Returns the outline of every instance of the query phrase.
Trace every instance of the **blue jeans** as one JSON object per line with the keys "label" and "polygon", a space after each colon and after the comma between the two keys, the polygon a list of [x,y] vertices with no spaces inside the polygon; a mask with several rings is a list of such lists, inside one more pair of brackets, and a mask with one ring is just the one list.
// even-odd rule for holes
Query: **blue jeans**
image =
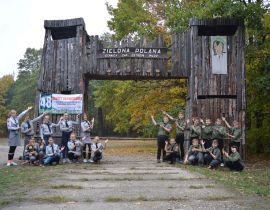
{"label": "blue jeans", "polygon": [[203,153],[199,152],[198,153],[194,153],[192,154],[188,157],[188,161],[193,165],[197,164],[202,165],[203,165],[204,162]]}
{"label": "blue jeans", "polygon": [[53,155],[55,156],[50,156],[45,159],[44,161],[44,165],[48,165],[53,163],[54,162],[59,163],[60,159],[60,155]]}

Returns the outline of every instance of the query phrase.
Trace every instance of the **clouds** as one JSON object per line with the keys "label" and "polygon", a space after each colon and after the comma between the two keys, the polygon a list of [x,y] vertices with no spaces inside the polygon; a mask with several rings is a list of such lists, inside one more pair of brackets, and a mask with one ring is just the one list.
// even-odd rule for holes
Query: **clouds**
{"label": "clouds", "polygon": [[111,18],[107,12],[105,4],[107,1],[114,6],[117,4],[117,0],[40,0],[0,0],[0,56],[1,60],[0,65],[0,77],[6,74],[12,74],[13,72],[17,73],[17,63],[24,53],[27,47],[36,48],[41,48],[43,45],[45,31],[43,26],[44,20],[63,19],[67,19],[80,17],[84,18],[86,25],[86,29],[89,35],[100,35],[104,32],[109,30],[107,27],[107,21]]}

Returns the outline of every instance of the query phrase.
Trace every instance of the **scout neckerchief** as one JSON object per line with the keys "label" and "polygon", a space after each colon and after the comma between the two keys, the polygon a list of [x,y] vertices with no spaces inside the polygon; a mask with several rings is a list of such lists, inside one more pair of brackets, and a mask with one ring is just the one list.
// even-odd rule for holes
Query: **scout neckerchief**
{"label": "scout neckerchief", "polygon": [[29,130],[31,127],[30,121],[28,120],[26,121],[28,128]]}
{"label": "scout neckerchief", "polygon": [[75,145],[76,142],[72,140],[72,142],[74,146],[73,151],[77,150],[76,149],[76,143]]}
{"label": "scout neckerchief", "polygon": [[70,127],[69,126],[67,122],[69,121],[65,120],[65,123],[66,127]]}
{"label": "scout neckerchief", "polygon": [[47,126],[50,133],[51,133],[50,123],[48,122],[44,124],[48,125]]}

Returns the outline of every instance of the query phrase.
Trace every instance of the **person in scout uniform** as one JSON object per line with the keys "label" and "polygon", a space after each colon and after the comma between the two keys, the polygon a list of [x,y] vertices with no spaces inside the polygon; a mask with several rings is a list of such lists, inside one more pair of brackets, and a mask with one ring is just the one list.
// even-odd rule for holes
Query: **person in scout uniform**
{"label": "person in scout uniform", "polygon": [[26,115],[24,121],[21,125],[21,131],[24,135],[24,146],[23,159],[25,159],[25,155],[24,154],[26,145],[30,142],[29,141],[34,134],[34,130],[33,123],[38,121],[47,113],[44,113],[42,114],[36,118],[35,118],[31,120],[30,119],[29,115]]}
{"label": "person in scout uniform", "polygon": [[100,161],[103,157],[103,152],[106,148],[107,144],[109,140],[107,139],[105,140],[104,145],[100,142],[100,139],[97,135],[93,140],[93,142],[91,146],[91,149],[93,153],[93,162],[97,163],[101,162]]}
{"label": "person in scout uniform", "polygon": [[195,138],[192,141],[192,145],[190,145],[188,152],[185,159],[184,164],[188,164],[189,163],[193,165],[200,164],[198,165],[203,165],[204,161],[203,157],[202,148],[200,144],[199,143],[199,139]]}
{"label": "person in scout uniform", "polygon": [[175,140],[178,145],[179,153],[179,162],[182,163],[184,159],[185,155],[184,145],[185,137],[184,132],[186,128],[185,116],[184,115],[182,112],[179,112],[178,117],[177,119],[170,116],[167,112],[163,111],[163,114],[170,118],[171,120],[175,121],[176,127],[176,135]]}
{"label": "person in scout uniform", "polygon": [[[216,121],[215,125],[211,128],[213,129],[212,136],[213,139],[217,139],[218,141],[218,146],[221,152],[223,150],[224,146],[224,139],[226,135],[226,130],[224,126],[222,126],[222,122],[220,118],[217,118]],[[224,166],[223,161],[223,154],[221,154],[221,166]]]}
{"label": "person in scout uniform", "polygon": [[73,125],[78,125],[79,123],[79,115],[76,116],[76,121],[69,120],[69,116],[70,117],[68,113],[64,113],[62,119],[61,117],[60,125],[60,129],[62,132],[62,139],[61,144],[64,148],[63,155],[63,163],[70,162],[70,161],[67,157],[68,152],[68,148],[67,144],[70,138],[70,134],[72,133],[73,129]]}
{"label": "person in scout uniform", "polygon": [[[83,117],[84,119],[81,123],[81,133],[83,145],[83,156],[84,160],[83,161],[84,163],[89,162],[94,162],[91,159],[91,138],[90,136],[92,128],[93,130],[94,124],[94,118],[90,121],[88,121],[88,118],[86,113],[85,112]],[[86,151],[88,147],[88,153],[86,158]],[[87,159],[88,157],[88,161]]]}
{"label": "person in scout uniform", "polygon": [[231,153],[230,155],[226,152],[223,150],[224,159],[225,163],[225,166],[229,168],[231,170],[242,171],[244,168],[244,166],[242,162],[241,157],[237,150],[237,146],[236,145],[232,145],[231,148]]}
{"label": "person in scout uniform", "polygon": [[49,137],[51,137],[53,134],[53,128],[54,128],[60,125],[60,123],[62,119],[61,117],[59,121],[57,124],[50,122],[50,116],[46,114],[45,115],[43,122],[40,127],[40,136],[42,140],[45,144],[46,146],[48,145],[48,141]]}
{"label": "person in scout uniform", "polygon": [[20,129],[19,122],[24,115],[32,109],[32,107],[27,107],[29,108],[18,115],[17,116],[17,112],[15,110],[11,110],[9,114],[10,117],[7,120],[7,128],[9,132],[8,143],[9,148],[7,166],[15,165],[14,166],[18,165],[13,161],[13,160],[16,148],[20,145],[20,137],[19,133]]}
{"label": "person in scout uniform", "polygon": [[37,142],[36,144],[34,137],[31,137],[28,144],[26,145],[25,150],[25,160],[28,160],[30,164],[35,164],[40,160],[39,155],[39,146]]}
{"label": "person in scout uniform", "polygon": [[81,155],[82,148],[83,144],[81,141],[76,139],[76,135],[75,133],[71,133],[70,137],[70,141],[68,143],[68,149],[69,149],[68,153],[68,157],[70,161],[78,160]]}
{"label": "person in scout uniform", "polygon": [[225,117],[222,117],[222,119],[225,123],[226,125],[229,129],[231,133],[232,134],[227,133],[227,137],[228,135],[231,139],[230,146],[235,145],[237,146],[238,150],[240,149],[241,139],[241,131],[239,127],[239,123],[237,121],[233,121],[233,126],[229,126],[231,125],[226,121]]}
{"label": "person in scout uniform", "polygon": [[152,121],[155,126],[159,126],[158,134],[157,139],[157,162],[160,163],[161,153],[162,151],[162,158],[164,159],[166,155],[165,146],[165,140],[166,142],[169,138],[169,133],[170,133],[172,128],[170,124],[169,123],[169,118],[167,116],[163,116],[163,121],[159,123],[156,122],[153,116],[151,116]]}
{"label": "person in scout uniform", "polygon": [[170,161],[170,164],[174,164],[176,162],[176,158],[178,154],[177,153],[179,152],[178,145],[173,137],[169,142],[167,141],[166,140],[165,145],[166,157],[164,158],[166,161]]}
{"label": "person in scout uniform", "polygon": [[204,140],[205,143],[204,146],[206,149],[211,147],[212,143],[212,135],[213,131],[211,123],[211,119],[207,118],[206,118],[204,123],[203,119],[200,119],[201,125],[201,139]]}
{"label": "person in scout uniform", "polygon": [[59,164],[60,159],[61,155],[61,154],[65,148],[63,145],[60,150],[59,147],[57,144],[54,144],[54,141],[52,137],[50,137],[48,143],[48,145],[46,147],[46,159],[44,160],[44,164],[45,166],[50,165],[55,162],[57,163],[55,164]]}
{"label": "person in scout uniform", "polygon": [[195,117],[192,120],[193,125],[192,123],[191,125],[189,118],[187,121],[187,129],[191,130],[190,131],[190,145],[192,144],[192,140],[195,139],[200,139],[201,137],[201,128],[199,118]]}
{"label": "person in scout uniform", "polygon": [[212,145],[213,146],[206,149],[205,148],[205,143],[203,139],[201,142],[202,147],[202,151],[205,153],[204,156],[204,161],[206,165],[210,165],[208,167],[209,169],[213,169],[217,168],[221,161],[221,152],[219,148],[218,147],[218,142],[217,140],[213,140]]}

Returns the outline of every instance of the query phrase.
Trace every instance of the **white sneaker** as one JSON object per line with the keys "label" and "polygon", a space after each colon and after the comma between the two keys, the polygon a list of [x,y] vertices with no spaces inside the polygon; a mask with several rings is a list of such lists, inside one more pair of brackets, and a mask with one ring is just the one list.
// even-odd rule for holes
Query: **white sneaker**
{"label": "white sneaker", "polygon": [[67,161],[66,159],[63,159],[62,163],[63,162],[64,165]]}
{"label": "white sneaker", "polygon": [[11,163],[9,162],[7,162],[7,166],[11,166]]}
{"label": "white sneaker", "polygon": [[94,161],[91,159],[88,160],[89,163],[93,163]]}
{"label": "white sneaker", "polygon": [[223,167],[224,167],[224,163],[221,163],[220,166]]}
{"label": "white sneaker", "polygon": [[67,159],[67,163],[69,163],[69,164],[73,162],[69,159]]}
{"label": "white sneaker", "polygon": [[16,163],[12,161],[11,164],[11,165],[16,166],[17,166],[17,163]]}
{"label": "white sneaker", "polygon": [[85,159],[82,160],[84,161],[82,162],[87,163],[87,160]]}

